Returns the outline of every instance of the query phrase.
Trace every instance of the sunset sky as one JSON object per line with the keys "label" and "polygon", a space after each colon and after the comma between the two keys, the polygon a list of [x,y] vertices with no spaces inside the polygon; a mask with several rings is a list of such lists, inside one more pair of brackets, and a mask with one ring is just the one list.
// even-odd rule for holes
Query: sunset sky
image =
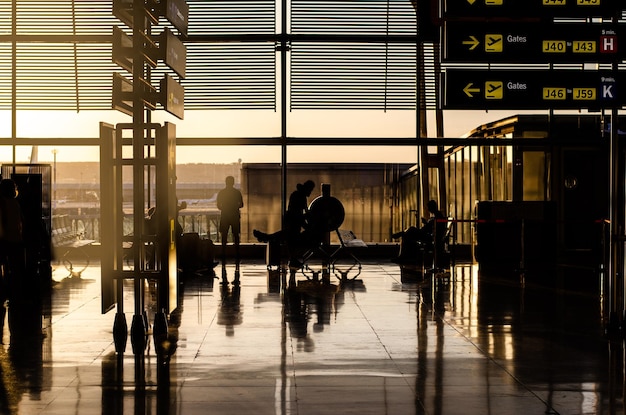
{"label": "sunset sky", "polygon": [[[414,137],[416,128],[415,113],[411,111],[295,111],[288,114],[288,136],[295,137]],[[274,137],[280,135],[280,112],[262,111],[186,111],[184,120],[180,120],[163,111],[154,111],[152,121],[162,123],[166,121],[176,124],[178,137]],[[131,118],[117,111],[85,111],[78,113],[71,111],[56,111],[47,113],[19,112],[17,124],[17,136],[30,138],[97,137],[100,120],[111,124],[131,122]],[[412,163],[416,161],[416,153],[412,148],[394,147],[353,148],[333,147],[332,150],[297,146],[289,149],[289,162],[389,162]],[[216,147],[190,147],[180,146],[177,152],[178,163],[232,163],[240,159],[244,162],[277,162],[281,159],[279,147],[248,146]],[[444,116],[445,137],[459,137],[481,124],[501,119],[522,112],[518,111],[445,111]],[[98,149],[61,147],[57,149],[57,161],[97,161],[99,156]],[[10,113],[0,113],[0,135],[10,136]],[[53,147],[39,147],[39,162],[49,162],[53,160]],[[30,156],[30,146],[18,147],[18,162],[26,162]],[[5,161],[11,154],[10,147],[0,148],[0,158]],[[429,136],[435,136],[433,112],[429,116]]]}

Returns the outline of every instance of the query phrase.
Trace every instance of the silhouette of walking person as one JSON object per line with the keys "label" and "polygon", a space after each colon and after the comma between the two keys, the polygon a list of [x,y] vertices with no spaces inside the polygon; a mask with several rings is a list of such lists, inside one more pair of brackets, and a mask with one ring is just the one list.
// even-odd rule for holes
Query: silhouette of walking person
{"label": "silhouette of walking person", "polygon": [[231,230],[235,249],[235,259],[237,267],[240,261],[239,255],[241,226],[240,217],[240,210],[244,205],[242,194],[239,190],[234,187],[235,180],[233,176],[227,176],[225,180],[226,187],[218,192],[216,203],[218,208],[221,212],[219,229],[221,234],[222,254],[222,264],[225,265],[226,261],[226,248],[229,229]]}

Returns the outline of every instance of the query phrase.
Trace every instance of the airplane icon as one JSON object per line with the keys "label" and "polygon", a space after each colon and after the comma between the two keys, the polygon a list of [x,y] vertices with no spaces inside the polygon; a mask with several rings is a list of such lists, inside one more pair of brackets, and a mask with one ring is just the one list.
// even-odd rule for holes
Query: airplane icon
{"label": "airplane icon", "polygon": [[489,36],[487,39],[487,44],[488,46],[492,46],[496,44],[497,43],[502,41],[502,38],[500,38]]}
{"label": "airplane icon", "polygon": [[485,34],[485,52],[503,52],[503,35],[499,34]]}
{"label": "airplane icon", "polygon": [[486,81],[485,84],[485,99],[496,99],[498,100],[503,99],[503,81]]}
{"label": "airplane icon", "polygon": [[493,93],[499,89],[502,88],[502,84],[499,84],[487,83],[488,91],[486,92],[490,94]]}

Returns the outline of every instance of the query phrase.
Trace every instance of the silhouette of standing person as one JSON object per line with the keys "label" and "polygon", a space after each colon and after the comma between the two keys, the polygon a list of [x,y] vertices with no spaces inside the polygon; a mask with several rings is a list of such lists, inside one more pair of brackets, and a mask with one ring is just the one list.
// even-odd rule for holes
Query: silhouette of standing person
{"label": "silhouette of standing person", "polygon": [[302,232],[308,229],[307,217],[309,212],[308,207],[308,198],[315,187],[315,183],[311,180],[307,180],[302,184],[298,184],[295,191],[291,193],[285,217],[285,222],[286,238],[290,248],[290,266],[296,268],[300,268],[302,264],[297,257],[302,245]]}
{"label": "silhouette of standing person", "polygon": [[300,268],[303,264],[299,261],[298,256],[302,249],[303,244],[306,242],[302,235],[303,230],[306,231],[308,227],[307,219],[308,213],[308,198],[315,187],[315,183],[311,180],[307,180],[302,184],[298,183],[295,190],[290,194],[287,210],[285,214],[285,223],[283,229],[272,234],[267,234],[258,230],[254,230],[253,234],[260,242],[281,241],[287,242],[290,255],[289,266],[293,268]]}
{"label": "silhouette of standing person", "polygon": [[240,230],[241,232],[240,215],[240,209],[244,206],[242,194],[238,189],[234,188],[235,180],[233,176],[227,176],[225,180],[226,187],[219,191],[216,199],[217,208],[221,211],[220,224],[220,230],[222,241],[222,264],[225,265],[226,249],[229,229],[231,230],[235,249],[236,264],[239,265]]}
{"label": "silhouette of standing person", "polygon": [[23,221],[20,206],[17,200],[18,191],[16,183],[11,179],[1,179],[0,184],[0,222],[1,226],[0,247],[2,267],[2,280],[0,291],[0,328],[3,328],[6,311],[4,303],[8,299],[10,304],[15,304],[26,298],[22,281],[25,276],[25,249],[23,241]]}

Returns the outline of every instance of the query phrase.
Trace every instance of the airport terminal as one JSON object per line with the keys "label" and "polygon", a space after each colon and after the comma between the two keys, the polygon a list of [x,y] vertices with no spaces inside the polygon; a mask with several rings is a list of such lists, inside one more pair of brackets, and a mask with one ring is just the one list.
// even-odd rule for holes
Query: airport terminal
{"label": "airport terminal", "polygon": [[624,412],[626,311],[624,244],[626,232],[626,80],[622,42],[626,19],[620,0],[569,1],[339,0],[13,0],[0,3],[0,228],[0,414],[427,414],[611,414]]}

